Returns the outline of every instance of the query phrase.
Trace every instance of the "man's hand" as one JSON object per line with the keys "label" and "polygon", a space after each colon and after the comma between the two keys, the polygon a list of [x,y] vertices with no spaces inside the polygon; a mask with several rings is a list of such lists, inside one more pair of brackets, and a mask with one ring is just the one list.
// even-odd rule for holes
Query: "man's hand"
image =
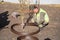
{"label": "man's hand", "polygon": [[41,28],[44,26],[42,24],[38,26]]}

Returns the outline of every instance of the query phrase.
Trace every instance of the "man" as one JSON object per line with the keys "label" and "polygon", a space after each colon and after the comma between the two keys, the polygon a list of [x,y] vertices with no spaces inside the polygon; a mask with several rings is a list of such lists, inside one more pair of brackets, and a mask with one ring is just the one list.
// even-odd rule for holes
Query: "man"
{"label": "man", "polygon": [[47,26],[47,25],[49,22],[49,18],[46,11],[41,8],[39,8],[36,6],[30,8],[32,8],[33,15],[32,13],[33,16],[31,20],[31,22],[36,24],[37,25],[41,28]]}

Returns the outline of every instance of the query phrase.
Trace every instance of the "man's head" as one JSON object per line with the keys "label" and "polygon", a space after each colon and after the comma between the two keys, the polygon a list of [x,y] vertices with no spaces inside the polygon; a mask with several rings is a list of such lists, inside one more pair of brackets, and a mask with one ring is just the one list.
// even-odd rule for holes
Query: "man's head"
{"label": "man's head", "polygon": [[34,6],[33,12],[36,13],[39,11],[38,7]]}
{"label": "man's head", "polygon": [[37,6],[33,5],[35,6],[30,6],[30,10],[34,13],[37,13],[39,11],[38,6]]}

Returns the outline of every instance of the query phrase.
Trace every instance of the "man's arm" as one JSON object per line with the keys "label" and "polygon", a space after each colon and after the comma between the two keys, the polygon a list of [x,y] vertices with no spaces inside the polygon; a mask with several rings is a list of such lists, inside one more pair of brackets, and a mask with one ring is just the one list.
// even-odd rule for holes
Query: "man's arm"
{"label": "man's arm", "polygon": [[45,26],[47,26],[49,23],[49,18],[46,12],[44,19],[45,19],[45,20],[43,24]]}
{"label": "man's arm", "polygon": [[[43,20],[42,23],[39,24],[39,27],[44,27],[47,26],[49,22],[49,17],[48,16],[47,13],[45,15],[43,15],[43,17],[41,17]],[[42,13],[43,14],[43,13]],[[41,16],[42,16],[42,15]]]}

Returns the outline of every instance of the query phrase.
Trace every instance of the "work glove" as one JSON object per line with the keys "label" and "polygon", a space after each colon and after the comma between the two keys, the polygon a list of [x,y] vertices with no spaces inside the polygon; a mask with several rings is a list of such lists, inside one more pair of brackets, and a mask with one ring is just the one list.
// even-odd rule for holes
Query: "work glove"
{"label": "work glove", "polygon": [[37,26],[39,26],[41,28],[44,26],[42,24]]}

